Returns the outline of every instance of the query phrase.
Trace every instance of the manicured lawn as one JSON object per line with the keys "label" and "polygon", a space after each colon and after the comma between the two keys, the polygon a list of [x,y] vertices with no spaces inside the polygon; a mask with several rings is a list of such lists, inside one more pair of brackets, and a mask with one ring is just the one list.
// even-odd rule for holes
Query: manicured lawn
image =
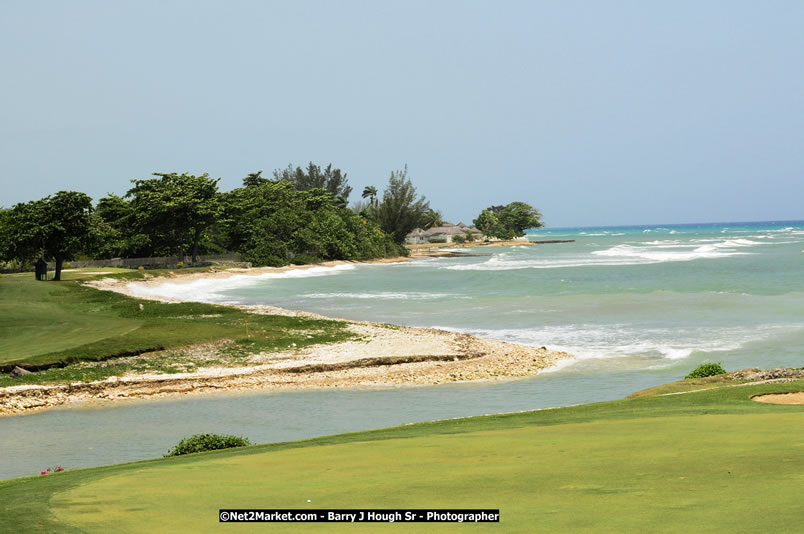
{"label": "manicured lawn", "polygon": [[[0,483],[0,524],[17,531],[78,532],[349,532],[357,531],[450,532],[481,531],[517,532],[799,532],[804,496],[804,407],[767,405],[750,401],[751,394],[804,390],[804,381],[794,383],[724,388],[680,395],[650,397],[535,412],[437,422],[295,442],[90,469]],[[218,524],[218,508],[243,508],[500,508],[502,522],[497,525],[422,524],[400,525]]]}
{"label": "manicured lawn", "polygon": [[[131,298],[115,293],[82,286],[76,280],[94,275],[66,272],[62,282],[38,282],[30,273],[3,276],[0,280],[0,365],[13,363],[35,365],[100,360],[158,349],[169,349],[225,339],[238,339],[240,348],[247,351],[268,351],[285,349],[295,343],[297,347],[346,339],[352,337],[341,322],[288,317],[250,314],[236,308],[197,303],[162,303]],[[0,376],[0,387],[13,384],[59,380],[62,374],[53,370],[24,377],[13,382]],[[127,271],[116,275],[126,278],[143,276],[143,272]],[[245,320],[249,324],[249,338],[245,336]],[[77,377],[64,375],[66,381]]]}
{"label": "manicured lawn", "polygon": [[[90,309],[74,306],[69,297],[71,282],[37,282],[31,273],[22,273],[17,275],[7,275],[0,279],[0,365],[14,361],[30,359],[34,356],[61,351],[114,336],[124,335],[141,327],[142,322],[94,312]],[[72,273],[64,272],[64,278],[68,279]]]}

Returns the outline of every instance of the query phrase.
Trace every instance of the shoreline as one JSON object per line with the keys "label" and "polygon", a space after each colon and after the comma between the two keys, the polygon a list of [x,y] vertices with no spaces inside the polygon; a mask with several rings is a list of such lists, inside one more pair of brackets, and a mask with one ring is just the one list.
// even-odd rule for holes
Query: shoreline
{"label": "shoreline", "polygon": [[[225,391],[238,392],[277,391],[296,389],[429,386],[454,382],[474,382],[518,379],[533,376],[573,356],[563,352],[487,339],[444,330],[406,327],[363,321],[353,321],[266,305],[235,306],[252,313],[343,321],[356,336],[353,340],[278,352],[262,353],[250,357],[246,365],[237,367],[199,366],[195,372],[170,374],[128,374],[100,381],[84,383],[9,386],[0,389],[0,416],[26,414],[61,406],[101,401],[105,404],[123,400],[169,397]],[[89,287],[117,292],[140,299],[177,303],[180,299],[141,295],[131,289],[130,285],[156,286],[166,283],[188,283],[201,279],[224,279],[238,275],[248,276],[351,264],[394,263],[411,260],[405,257],[366,262],[337,261],[303,266],[270,267],[187,273],[175,272],[170,275],[135,281],[109,278],[85,282]],[[215,359],[216,350],[229,341],[223,340],[215,343],[185,347],[182,351],[201,362]],[[135,357],[159,356],[161,351]]]}

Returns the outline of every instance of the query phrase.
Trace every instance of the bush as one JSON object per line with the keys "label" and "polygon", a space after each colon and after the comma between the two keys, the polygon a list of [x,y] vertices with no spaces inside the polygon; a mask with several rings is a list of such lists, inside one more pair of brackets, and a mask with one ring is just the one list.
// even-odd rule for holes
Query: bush
{"label": "bush", "polygon": [[467,231],[466,234],[465,239],[467,242],[471,242],[475,241],[475,238],[471,231]]}
{"label": "bush", "polygon": [[230,448],[248,446],[252,444],[247,438],[231,435],[207,434],[197,434],[187,438],[182,439],[173,449],[169,450],[165,457],[175,456],[200,452]]}
{"label": "bush", "polygon": [[452,240],[454,241],[452,242],[458,243],[460,244],[465,243],[466,239],[465,236],[459,234],[454,236],[453,236]]}
{"label": "bush", "polygon": [[706,363],[699,366],[686,376],[685,379],[700,378],[719,375],[726,373],[725,369],[719,363]]}
{"label": "bush", "polygon": [[428,241],[430,243],[436,243],[438,244],[447,242],[447,239],[443,237],[439,238],[433,237],[434,238],[429,238]]}
{"label": "bush", "polygon": [[320,263],[320,261],[317,257],[310,255],[300,254],[293,257],[292,263],[295,265],[307,265]]}

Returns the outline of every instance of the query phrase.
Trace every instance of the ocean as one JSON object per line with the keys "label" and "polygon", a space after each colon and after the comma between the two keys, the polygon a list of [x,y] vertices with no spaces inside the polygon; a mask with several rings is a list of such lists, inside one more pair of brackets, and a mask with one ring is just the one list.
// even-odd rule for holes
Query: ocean
{"label": "ocean", "polygon": [[540,375],[523,379],[416,387],[366,388],[214,395],[103,406],[75,407],[0,419],[0,456],[16,459],[0,465],[0,479],[38,473],[44,466],[60,464],[75,468],[157,457],[189,434],[210,432],[244,435],[258,443],[275,442],[438,419],[562,406],[622,398],[638,390],[680,379],[703,361],[721,362],[728,371],[749,367],[804,366],[804,221],[543,229],[529,233],[530,240],[575,240],[571,243],[526,246],[455,249],[483,256],[420,259],[398,264],[350,264],[284,272],[145,287],[133,285],[140,293],[222,303],[267,304],[346,318],[454,330],[484,337],[568,351],[575,357]]}
{"label": "ocean", "polygon": [[201,280],[188,285],[165,285],[150,291],[157,294],[222,303],[268,304],[350,319],[378,321],[410,326],[435,327],[490,338],[566,351],[576,356],[550,372],[556,376],[627,374],[635,376],[633,389],[678,379],[702,362],[719,361],[727,369],[804,365],[804,221],[771,222],[538,229],[527,234],[530,240],[575,240],[571,242],[535,246],[483,247],[455,250],[484,256],[419,259],[400,264],[345,265],[221,280]]}

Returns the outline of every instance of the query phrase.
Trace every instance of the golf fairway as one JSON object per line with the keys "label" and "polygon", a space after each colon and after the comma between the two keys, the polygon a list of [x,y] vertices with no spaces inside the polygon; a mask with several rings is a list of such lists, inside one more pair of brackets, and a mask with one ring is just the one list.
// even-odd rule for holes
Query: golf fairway
{"label": "golf fairway", "polygon": [[[801,390],[804,382],[708,390],[695,393],[619,401],[536,412],[446,421],[290,443],[223,451],[79,471],[0,483],[0,497],[14,508],[2,515],[6,525],[34,526],[48,532],[354,532],[456,532],[477,531],[514,532],[794,532],[799,530],[804,512],[804,407],[757,404],[749,396],[761,392]],[[219,508],[298,509],[499,508],[499,524],[470,525],[464,524],[228,524],[217,521]],[[26,522],[25,513],[41,516],[34,522]]]}

